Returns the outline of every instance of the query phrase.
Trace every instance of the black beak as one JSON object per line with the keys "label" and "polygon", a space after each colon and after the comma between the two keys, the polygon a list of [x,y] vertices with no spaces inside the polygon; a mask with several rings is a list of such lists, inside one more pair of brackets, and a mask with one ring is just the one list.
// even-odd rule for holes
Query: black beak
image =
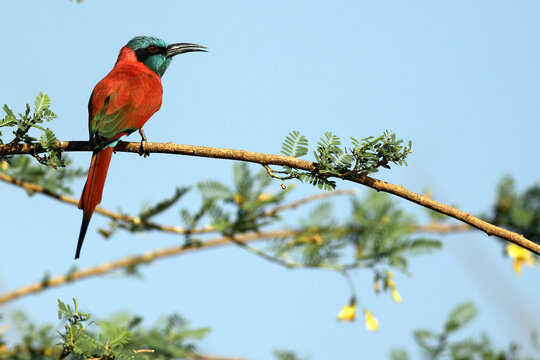
{"label": "black beak", "polygon": [[203,46],[197,44],[185,43],[175,43],[177,44],[172,44],[168,45],[165,54],[168,57],[172,57],[176,55],[189,52],[193,52],[197,51],[202,52],[207,52],[207,48]]}

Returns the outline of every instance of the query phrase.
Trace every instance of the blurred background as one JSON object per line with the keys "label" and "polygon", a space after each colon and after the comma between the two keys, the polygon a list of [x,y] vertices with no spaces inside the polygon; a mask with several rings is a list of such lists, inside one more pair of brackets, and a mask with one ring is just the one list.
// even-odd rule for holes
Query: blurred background
{"label": "blurred background", "polygon": [[[20,112],[41,90],[52,98],[52,109],[60,116],[50,126],[60,140],[87,140],[87,101],[94,85],[112,69],[120,48],[135,35],[155,35],[169,42],[191,42],[208,46],[209,53],[192,53],[176,57],[163,78],[163,106],[145,126],[149,141],[231,148],[277,154],[287,133],[299,129],[313,143],[328,130],[346,139],[379,135],[388,128],[414,145],[407,166],[379,172],[376,177],[420,193],[429,188],[435,199],[474,214],[488,212],[494,202],[496,185],[506,173],[513,176],[519,191],[538,182],[538,136],[540,132],[539,1],[472,1],[417,2],[319,1],[120,1],[86,0],[81,4],[64,0],[1,2],[3,40],[0,61],[2,76],[1,102]],[[142,316],[149,322],[175,311],[187,317],[193,326],[211,326],[212,332],[200,345],[204,353],[270,360],[273,348],[290,349],[314,359],[386,359],[392,345],[414,349],[411,331],[419,327],[439,329],[449,310],[462,301],[473,300],[481,314],[462,336],[487,331],[495,342],[503,345],[514,339],[528,347],[528,334],[540,321],[535,300],[540,294],[537,269],[526,268],[518,278],[498,241],[476,231],[443,236],[444,250],[412,259],[409,276],[398,274],[394,277],[404,301],[398,305],[387,296],[373,295],[371,272],[359,271],[352,273],[359,298],[379,319],[380,330],[371,334],[361,321],[339,324],[334,317],[351,295],[346,281],[331,272],[285,269],[232,246],[169,258],[143,268],[143,279],[114,277],[93,278],[17,300],[1,308],[3,313],[21,309],[37,321],[57,324],[56,300],[76,298],[83,308],[100,318],[124,309]],[[82,213],[71,206],[0,183],[1,204],[0,293],[43,279],[44,268],[52,275],[64,273],[74,265],[80,268],[181,242],[180,238],[158,232],[136,237],[122,231],[106,242],[95,231],[108,220],[96,214],[92,220],[80,261],[72,261]],[[101,206],[136,214],[142,202],[156,201],[172,194],[175,187],[213,178],[229,183],[232,165],[231,161],[153,154],[145,160],[134,154],[117,153],[113,158]],[[396,199],[401,208],[416,214],[419,224],[428,221],[424,211],[411,203]],[[298,182],[292,198],[300,198],[321,190]],[[76,166],[88,167],[90,153],[70,153]],[[162,224],[181,224],[176,209],[160,216]],[[343,197],[333,202],[338,215],[349,213],[349,201]],[[339,181],[338,189],[359,188],[360,196],[372,190]],[[192,193],[180,202],[185,208],[199,200]],[[84,184],[83,179],[72,186],[77,197]],[[302,211],[290,214],[290,220],[302,215]],[[140,141],[136,133],[126,140]],[[276,180],[274,192],[281,191]]]}

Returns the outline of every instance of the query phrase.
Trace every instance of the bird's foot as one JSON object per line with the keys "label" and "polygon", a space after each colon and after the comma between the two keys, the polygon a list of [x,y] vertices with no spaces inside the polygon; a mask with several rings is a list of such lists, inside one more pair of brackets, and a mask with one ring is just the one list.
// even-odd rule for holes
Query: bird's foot
{"label": "bird's foot", "polygon": [[151,154],[145,150],[145,146],[147,142],[147,139],[143,129],[142,126],[139,130],[139,134],[141,135],[141,139],[139,153],[140,156],[148,157]]}

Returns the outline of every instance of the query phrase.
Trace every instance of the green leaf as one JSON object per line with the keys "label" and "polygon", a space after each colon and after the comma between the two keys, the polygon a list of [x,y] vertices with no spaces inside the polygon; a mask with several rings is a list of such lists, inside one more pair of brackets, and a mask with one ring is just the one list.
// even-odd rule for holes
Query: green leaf
{"label": "green leaf", "polygon": [[478,314],[478,310],[472,302],[468,302],[459,305],[451,311],[445,324],[445,332],[452,332],[457,330],[464,326],[473,320]]}
{"label": "green leaf", "polygon": [[406,350],[404,349],[392,349],[390,353],[390,359],[393,360],[409,360],[409,356]]}
{"label": "green leaf", "polygon": [[304,182],[307,182],[321,189],[328,190],[326,191],[334,190],[337,184],[333,181],[318,177],[317,176],[310,173],[301,173],[299,176],[300,180]]}
{"label": "green leaf", "polygon": [[303,156],[308,153],[308,140],[302,135],[297,131],[293,131],[287,136],[282,145],[281,153],[286,156],[293,156],[298,158]]}
{"label": "green leaf", "polygon": [[5,106],[4,104],[3,109],[6,114],[6,116],[1,120],[0,121],[0,127],[3,127],[12,126],[16,124],[16,117],[11,109],[6,105]]}
{"label": "green leaf", "polygon": [[325,148],[330,148],[340,146],[341,144],[340,138],[336,135],[332,134],[332,133],[328,131],[324,133],[324,137],[325,138],[321,137],[319,142],[318,143],[318,147]]}
{"label": "green leaf", "polygon": [[197,187],[200,192],[205,198],[220,199],[225,199],[233,197],[233,191],[226,185],[218,181],[214,180],[208,180],[210,181],[205,181],[197,183]]}
{"label": "green leaf", "polygon": [[162,213],[170,208],[175,204],[189,191],[189,187],[177,187],[174,194],[169,198],[164,199],[160,201],[156,204],[152,206],[147,206],[140,211],[139,216],[141,220],[146,221],[153,217]]}
{"label": "green leaf", "polygon": [[306,360],[307,358],[301,359],[295,352],[287,350],[274,350],[274,357],[278,360]]}
{"label": "green leaf", "polygon": [[36,98],[34,104],[34,110],[36,114],[41,115],[42,110],[50,107],[50,100],[49,96],[40,92]]}
{"label": "green leaf", "polygon": [[131,332],[127,331],[125,327],[117,327],[119,328],[114,328],[112,332],[108,334],[106,334],[107,336],[107,341],[110,347],[115,348],[120,347],[128,343],[131,337]]}
{"label": "green leaf", "polygon": [[57,140],[55,135],[51,130],[47,128],[41,136],[39,141],[43,148],[48,151],[53,148],[56,144]]}
{"label": "green leaf", "polygon": [[67,315],[68,314],[66,305],[59,299],[58,300],[58,316],[59,320],[62,319],[63,315]]}
{"label": "green leaf", "polygon": [[425,351],[429,351],[432,350],[433,346],[430,342],[435,342],[438,338],[437,334],[432,331],[424,329],[420,329],[413,332],[413,336],[418,345],[421,349]]}
{"label": "green leaf", "polygon": [[442,242],[438,240],[434,239],[422,238],[416,238],[407,244],[406,248],[407,254],[414,255],[429,253],[442,248]]}
{"label": "green leaf", "polygon": [[5,112],[7,117],[12,118],[10,119],[15,119],[16,117],[13,112],[8,106],[7,104],[4,104],[3,109]]}

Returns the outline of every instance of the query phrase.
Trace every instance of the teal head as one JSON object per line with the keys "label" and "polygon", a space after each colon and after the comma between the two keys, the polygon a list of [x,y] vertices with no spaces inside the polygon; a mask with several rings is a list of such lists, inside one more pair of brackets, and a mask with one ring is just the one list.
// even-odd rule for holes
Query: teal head
{"label": "teal head", "polygon": [[167,43],[163,40],[155,37],[145,36],[139,36],[130,40],[127,44],[128,47],[134,51],[138,61],[142,62],[150,69],[158,75],[162,77],[174,56],[183,53],[198,51],[207,51],[206,47],[200,45],[188,43],[179,43],[167,45]]}

